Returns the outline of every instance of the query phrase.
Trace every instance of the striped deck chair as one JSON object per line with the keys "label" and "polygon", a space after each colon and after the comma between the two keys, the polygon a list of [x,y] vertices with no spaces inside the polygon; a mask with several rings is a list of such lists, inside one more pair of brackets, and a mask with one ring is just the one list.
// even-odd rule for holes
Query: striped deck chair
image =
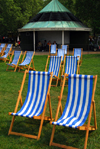
{"label": "striped deck chair", "polygon": [[82,58],[83,48],[73,48],[73,56],[77,56],[77,60],[79,61],[79,65],[81,65],[82,61]]}
{"label": "striped deck chair", "polygon": [[65,49],[58,49],[57,54],[58,57],[62,56],[62,62],[64,59]]}
{"label": "striped deck chair", "polygon": [[6,62],[7,61],[9,61],[10,57],[11,48],[5,48],[7,49],[3,52],[4,54],[5,55],[1,55],[0,60],[2,60]]}
{"label": "striped deck chair", "polygon": [[[50,98],[50,93],[49,93],[51,85],[52,77],[52,73],[47,72],[29,71],[29,73],[26,69],[24,75],[22,82],[21,88],[20,89],[19,94],[16,105],[14,113],[9,112],[9,115],[13,115],[12,121],[10,127],[8,134],[8,135],[12,134],[16,135],[20,135],[26,137],[37,139],[41,138],[40,137],[43,123],[44,120],[51,121],[49,120],[53,120],[52,117],[51,103]],[[34,119],[39,119],[41,120],[40,123],[39,131],[37,136],[35,135],[26,134],[14,132],[12,130],[13,125],[15,117],[16,116],[20,116],[29,118]],[[23,88],[26,76],[26,74],[29,74],[28,89],[26,98],[24,103],[22,105],[22,95],[21,95]],[[50,115],[49,117],[45,116],[45,114],[47,103],[49,100],[49,105]],[[20,101],[21,105],[21,109],[17,112],[17,109]]]}
{"label": "striped deck chair", "polygon": [[54,85],[52,83],[52,86],[55,86],[57,87],[59,79],[60,81],[59,75],[61,67],[62,57],[54,56],[48,56],[45,68],[45,72],[46,70],[47,72],[48,62],[50,59],[49,68],[48,72],[53,72],[53,79],[51,80],[56,81],[56,84]]}
{"label": "striped deck chair", "polygon": [[[67,74],[78,74],[79,70],[79,60],[77,63],[77,57],[75,56],[64,56],[64,64],[62,69],[61,78],[61,84],[62,84],[65,72]],[[65,79],[68,80],[68,78]]]}
{"label": "striped deck chair", "polygon": [[[9,63],[5,63],[8,65],[6,71],[7,71],[10,65],[12,67],[15,68],[14,71],[15,72],[18,67],[18,64],[20,60],[21,54],[22,56],[22,51],[13,51],[13,53],[10,59]],[[13,57],[13,61],[12,58],[12,56]],[[14,58],[13,56],[14,55]],[[10,69],[10,71],[11,71],[11,70]]]}
{"label": "striped deck chair", "polygon": [[[56,125],[61,126],[68,127],[81,130],[86,130],[86,134],[84,146],[84,149],[86,149],[88,137],[89,131],[95,130],[97,129],[96,114],[94,96],[96,87],[97,77],[98,76],[84,75],[69,75],[65,74],[63,83],[60,96],[59,99],[58,106],[55,118],[55,121],[50,123],[54,125],[53,128],[51,137],[50,144],[51,145],[57,146],[63,148],[67,148],[67,146],[52,142],[53,140],[55,129]],[[61,101],[64,88],[65,80],[65,79],[68,75],[68,94],[64,110],[62,113],[62,108]],[[90,126],[90,124],[92,111],[93,109],[94,119],[94,126]],[[61,117],[58,119],[58,115],[59,109],[61,113]],[[68,148],[72,149],[70,148],[75,149],[72,147],[68,147]],[[93,78],[94,80],[94,85],[93,82]],[[86,121],[87,119],[87,123]]]}
{"label": "striped deck chair", "polygon": [[49,45],[49,55],[52,56],[56,56],[57,54],[57,45],[55,44],[51,44],[53,45]]}
{"label": "striped deck chair", "polygon": [[67,55],[68,57],[69,53],[69,46],[67,45],[61,45],[61,49],[65,49],[65,55]]}
{"label": "striped deck chair", "polygon": [[[35,70],[34,64],[33,57],[35,53],[34,51],[27,51],[26,54],[26,56],[24,60],[23,60],[21,64],[19,64],[19,72],[20,70],[21,69],[34,70]],[[33,66],[31,68],[31,64],[32,62]]]}
{"label": "striped deck chair", "polygon": [[6,44],[2,43],[0,46],[0,55],[2,56],[5,49]]}

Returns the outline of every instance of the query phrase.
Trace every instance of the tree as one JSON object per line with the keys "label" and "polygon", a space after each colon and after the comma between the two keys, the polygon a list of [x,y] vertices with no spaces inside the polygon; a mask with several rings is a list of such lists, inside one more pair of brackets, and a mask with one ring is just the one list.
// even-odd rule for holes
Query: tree
{"label": "tree", "polygon": [[7,34],[9,31],[15,33],[17,32],[17,29],[22,27],[34,16],[43,8],[43,0],[0,0],[0,35],[7,35]]}
{"label": "tree", "polygon": [[79,1],[81,0],[76,0],[75,6],[74,9],[75,7],[76,16],[85,24],[89,27],[91,27],[93,29],[93,33],[95,37],[95,34],[99,32],[100,34],[100,22],[99,24],[100,20],[100,1],[96,0],[87,0],[89,1],[85,0],[83,0]]}

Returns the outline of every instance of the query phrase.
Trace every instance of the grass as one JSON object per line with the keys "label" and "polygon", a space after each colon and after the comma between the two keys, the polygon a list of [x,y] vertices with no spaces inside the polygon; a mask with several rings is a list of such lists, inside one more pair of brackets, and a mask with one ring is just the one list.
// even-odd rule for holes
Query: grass
{"label": "grass", "polygon": [[[15,72],[6,71],[7,66],[4,62],[0,61],[0,149],[19,149],[17,148],[24,149],[29,149],[33,148],[38,149],[55,149],[58,147],[49,146],[49,143],[52,130],[52,125],[45,121],[44,122],[40,139],[38,141],[34,139],[31,139],[19,136],[9,135],[8,137],[8,132],[10,125],[12,117],[8,115],[8,112],[13,112],[14,110],[18,95],[18,91],[20,88],[23,76],[23,73],[19,72]],[[88,143],[87,145],[87,149],[99,149],[100,147],[100,54],[95,54],[91,55],[83,55],[83,60],[82,65],[80,68],[80,74],[98,75],[97,85],[96,90],[95,96],[96,108],[97,123],[98,129],[95,131],[89,133]],[[63,127],[58,127],[57,125],[54,140],[54,142],[62,143],[63,144],[67,144],[68,146],[72,146],[77,147],[81,149],[83,149],[85,137],[85,131],[81,131],[67,128]],[[18,117],[17,116],[14,125],[13,130],[30,134],[37,134],[39,126],[39,120],[34,120],[26,118]],[[53,117],[55,117],[58,101],[58,97],[60,94],[61,87],[59,86],[57,87],[51,87],[50,94],[52,107]],[[45,55],[38,56],[34,55],[34,61],[35,69],[39,71],[44,71],[47,58],[47,56]],[[67,93],[67,87],[65,87],[63,95],[62,104],[64,109],[64,104],[66,99]],[[23,100],[24,100],[26,95],[27,89],[28,77],[27,77],[24,88],[23,96]],[[48,106],[47,109],[46,114],[48,114]],[[92,125],[93,123],[93,117],[92,119]]]}

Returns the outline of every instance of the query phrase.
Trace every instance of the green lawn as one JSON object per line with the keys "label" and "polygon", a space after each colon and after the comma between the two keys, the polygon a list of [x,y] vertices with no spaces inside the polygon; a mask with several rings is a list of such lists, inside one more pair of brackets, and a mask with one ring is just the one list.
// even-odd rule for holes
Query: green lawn
{"label": "green lawn", "polygon": [[[13,112],[14,110],[18,95],[18,91],[20,88],[23,76],[23,73],[19,72],[14,72],[6,71],[7,66],[4,62],[0,61],[0,149],[32,149],[30,148],[37,149],[56,149],[56,147],[50,146],[49,145],[50,138],[53,126],[48,123],[48,122],[44,121],[44,124],[43,124],[41,136],[39,140],[31,139],[19,136],[11,135],[8,136],[8,132],[10,125],[12,117],[8,115],[8,112]],[[82,65],[80,68],[80,74],[98,75],[98,77],[95,95],[96,108],[97,122],[97,126],[98,126],[97,130],[89,133],[88,143],[87,145],[87,149],[100,149],[100,54],[95,54],[91,55],[83,55],[83,60]],[[85,137],[85,131],[81,131],[57,126],[56,129],[54,140],[54,142],[65,144],[69,146],[77,147],[81,149],[83,149]],[[34,120],[26,118],[20,117],[16,117],[16,119],[14,125],[13,130],[20,132],[31,134],[37,134],[39,126],[39,120]],[[58,87],[51,87],[50,93],[51,97],[51,101],[52,107],[53,117],[55,117],[58,101],[58,97],[60,94],[61,87],[58,84]],[[46,54],[40,56],[34,56],[34,61],[35,69],[38,71],[44,71],[47,58]],[[64,109],[64,105],[67,95],[67,87],[65,87],[63,95],[62,104]],[[23,93],[23,102],[24,100],[26,95],[27,89],[28,78],[27,76],[26,80]],[[47,109],[46,114],[48,114],[49,113],[48,106]],[[90,124],[93,124],[93,119],[92,117],[92,123]]]}

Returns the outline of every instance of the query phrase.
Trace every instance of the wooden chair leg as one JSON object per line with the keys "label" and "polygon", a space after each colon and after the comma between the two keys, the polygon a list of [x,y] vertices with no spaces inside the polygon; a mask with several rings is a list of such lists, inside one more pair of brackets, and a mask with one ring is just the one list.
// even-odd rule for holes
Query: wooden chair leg
{"label": "wooden chair leg", "polygon": [[12,130],[13,125],[15,118],[15,116],[13,116],[11,123],[8,134],[9,136]]}
{"label": "wooden chair leg", "polygon": [[56,125],[54,125],[53,128],[50,141],[49,146],[51,146],[53,141],[55,129]]}

